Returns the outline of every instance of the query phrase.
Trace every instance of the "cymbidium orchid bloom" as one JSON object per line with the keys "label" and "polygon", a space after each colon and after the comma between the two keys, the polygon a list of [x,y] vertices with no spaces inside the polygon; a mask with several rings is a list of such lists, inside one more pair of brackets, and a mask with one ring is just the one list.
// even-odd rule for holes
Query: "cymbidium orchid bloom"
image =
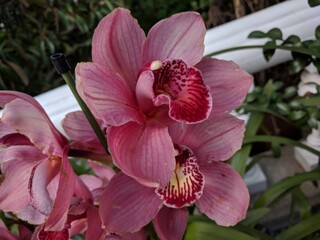
{"label": "cymbidium orchid bloom", "polygon": [[69,147],[66,138],[60,134],[49,119],[44,110],[32,97],[22,93],[11,91],[0,91],[0,105],[4,107],[0,122],[1,134],[0,138],[1,148],[0,154],[1,172],[0,199],[0,210],[15,213],[19,218],[35,225],[43,224],[45,231],[58,231],[63,229],[65,225],[68,209],[73,192],[74,186],[74,173],[67,157]]}
{"label": "cymbidium orchid bloom", "polygon": [[168,129],[174,143],[175,157],[175,168],[172,172],[170,180],[166,186],[150,187],[141,184],[134,179],[121,172],[111,179],[101,198],[100,207],[100,215],[106,230],[112,233],[134,232],[139,230],[153,219],[154,227],[161,239],[182,239],[186,227],[188,215],[186,208],[194,203],[200,211],[221,226],[233,226],[245,217],[249,202],[249,194],[246,186],[240,175],[228,165],[222,162],[228,159],[240,148],[244,131],[244,122],[228,114],[219,116],[210,115],[209,119],[199,124],[189,125],[178,123],[171,125]]}
{"label": "cymbidium orchid bloom", "polygon": [[168,127],[175,122],[179,122],[187,124],[197,124],[206,120],[210,114],[216,116],[224,115],[240,105],[252,83],[252,77],[232,62],[209,58],[203,58],[204,46],[205,26],[200,14],[193,12],[188,12],[176,14],[157,23],[146,35],[127,9],[118,8],[101,20],[94,33],[92,45],[92,63],[79,63],[76,68],[76,81],[78,91],[95,116],[109,126],[107,137],[114,163],[126,174],[133,177],[141,183],[148,186],[163,187],[167,185],[176,166],[175,155],[175,146],[169,134]]}

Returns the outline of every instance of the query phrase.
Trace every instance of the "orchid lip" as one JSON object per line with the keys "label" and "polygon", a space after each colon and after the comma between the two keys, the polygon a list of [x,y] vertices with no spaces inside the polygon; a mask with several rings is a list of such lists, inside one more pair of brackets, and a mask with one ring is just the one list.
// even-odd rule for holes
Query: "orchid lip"
{"label": "orchid lip", "polygon": [[193,204],[196,200],[200,198],[202,194],[204,186],[204,177],[200,171],[197,162],[197,160],[194,155],[190,149],[184,146],[180,146],[176,145],[175,148],[179,153],[176,157],[176,167],[168,184],[163,188],[159,187],[156,189],[156,193],[160,198],[166,206],[174,208],[181,208]]}

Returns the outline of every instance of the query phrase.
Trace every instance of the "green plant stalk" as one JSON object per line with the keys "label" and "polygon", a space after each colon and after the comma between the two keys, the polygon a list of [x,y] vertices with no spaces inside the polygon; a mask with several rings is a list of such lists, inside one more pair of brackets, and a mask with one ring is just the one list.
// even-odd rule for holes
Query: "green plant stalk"
{"label": "green plant stalk", "polygon": [[107,154],[109,153],[106,139],[99,125],[90,110],[84,102],[76,90],[74,82],[75,82],[73,77],[70,71],[67,72],[62,74],[61,74],[63,78],[69,87],[72,93],[76,99],[86,117],[94,131],[105,150]]}
{"label": "green plant stalk", "polygon": [[290,51],[298,53],[305,54],[317,57],[320,57],[320,53],[316,52],[303,48],[298,47],[294,47],[278,45],[273,46],[259,45],[248,45],[246,46],[241,46],[228,48],[217,51],[206,55],[206,57],[208,57],[224,53],[234,51],[247,49],[251,49],[260,48],[266,50],[278,49]]}

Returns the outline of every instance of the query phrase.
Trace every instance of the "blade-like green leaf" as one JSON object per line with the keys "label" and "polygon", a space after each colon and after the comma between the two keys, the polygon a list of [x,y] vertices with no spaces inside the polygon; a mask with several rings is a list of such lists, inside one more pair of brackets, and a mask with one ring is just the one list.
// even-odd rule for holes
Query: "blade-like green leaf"
{"label": "blade-like green leaf", "polygon": [[254,240],[257,238],[254,238],[240,231],[230,228],[218,226],[213,223],[199,222],[193,222],[188,225],[188,227],[185,236],[185,240],[206,240],[210,239],[219,240]]}
{"label": "blade-like green leaf", "polygon": [[241,220],[241,225],[247,226],[251,226],[255,225],[258,221],[268,213],[270,212],[270,208],[256,208],[258,209],[249,210],[246,217],[242,222]]}
{"label": "blade-like green leaf", "polygon": [[310,217],[287,229],[280,233],[276,238],[278,240],[300,240],[307,236],[308,236],[313,233],[320,230],[320,213],[317,213]]}
{"label": "blade-like green leaf", "polygon": [[293,188],[292,194],[291,192],[293,204],[298,208],[300,216],[300,219],[305,219],[311,216],[311,207],[310,203],[308,199],[305,195],[300,188],[295,188],[294,190]]}
{"label": "blade-like green leaf", "polygon": [[272,204],[293,188],[297,186],[298,186],[304,182],[309,181],[319,180],[320,178],[320,168],[315,169],[315,170],[308,172],[297,174],[293,176],[284,179],[268,188],[256,201],[254,205],[256,209],[257,208],[260,208],[269,206]]}

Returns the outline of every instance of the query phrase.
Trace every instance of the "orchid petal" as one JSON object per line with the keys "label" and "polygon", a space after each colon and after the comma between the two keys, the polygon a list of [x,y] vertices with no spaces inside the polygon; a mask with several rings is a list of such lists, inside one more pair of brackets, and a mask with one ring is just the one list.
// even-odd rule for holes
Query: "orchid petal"
{"label": "orchid petal", "polygon": [[98,208],[94,207],[90,207],[87,211],[88,227],[87,225],[86,238],[84,239],[105,239],[100,236],[104,235],[104,230],[102,229],[102,225],[101,220],[99,216]]}
{"label": "orchid petal", "polygon": [[251,86],[253,81],[253,77],[242,69],[237,65],[231,61],[227,61],[210,58],[204,58],[200,63],[195,66],[197,68],[201,71],[205,84],[210,87],[210,90],[212,98],[212,113],[216,115],[221,114],[232,111],[240,105],[243,101]]}
{"label": "orchid petal", "polygon": [[0,236],[1,236],[3,240],[18,240],[18,237],[10,232],[6,227],[2,220],[0,218]]}
{"label": "orchid petal", "polygon": [[162,20],[153,26],[149,32],[143,48],[143,62],[145,63],[157,60],[174,59],[182,59],[188,66],[192,66],[200,61],[203,55],[204,47],[204,38],[206,30],[205,26],[200,14],[193,12],[182,13],[176,14],[166,19]]}
{"label": "orchid petal", "polygon": [[104,165],[100,163],[92,161],[88,161],[88,164],[95,174],[101,179],[106,182],[110,181],[110,180],[116,173],[113,168],[110,167],[106,165]]}
{"label": "orchid petal", "polygon": [[17,150],[16,152],[12,151],[10,153],[10,157],[16,160],[7,162],[2,165],[2,177],[3,179],[0,186],[0,209],[4,211],[20,211],[29,204],[28,184],[32,169],[39,159],[39,151],[35,148],[30,148],[28,152],[24,156],[20,154],[24,151],[19,151],[18,148],[13,148],[13,150]]}
{"label": "orchid petal", "polygon": [[142,44],[145,39],[145,35],[143,31],[139,26],[137,20],[133,18],[128,10],[122,8],[118,8],[102,19],[95,30],[92,41],[92,54],[93,62],[101,64],[111,71],[114,71],[121,75],[126,80],[132,90],[134,90],[139,70],[141,66],[141,60]]}
{"label": "orchid petal", "polygon": [[59,171],[59,165],[60,159],[49,158],[48,160],[42,161],[33,168],[29,182],[29,189],[31,201],[31,205],[41,213],[45,215],[49,214],[52,208],[53,203],[48,191],[47,187],[49,183]]}
{"label": "orchid petal", "polygon": [[118,127],[109,127],[107,135],[110,151],[115,163],[123,172],[144,184],[155,187],[159,185],[164,186],[168,183],[175,167],[174,149],[167,127],[153,121],[149,121],[141,125],[134,123],[128,123],[125,125]]}
{"label": "orchid petal", "polygon": [[[74,111],[76,112],[71,112],[66,115],[62,122],[62,126],[67,135],[73,140],[86,142],[94,140],[99,141],[92,127],[82,111]],[[102,121],[97,119],[97,121],[101,127]]]}
{"label": "orchid petal", "polygon": [[9,162],[11,161],[22,160],[22,161],[27,158],[33,160],[34,162],[40,160],[44,159],[46,156],[41,153],[38,149],[31,145],[14,145],[3,149],[0,153],[0,163]]}
{"label": "orchid petal", "polygon": [[187,226],[188,214],[187,210],[186,208],[176,209],[165,207],[163,207],[159,212],[155,219],[154,218],[153,224],[158,235],[160,239],[165,240],[176,240],[183,239],[183,236]]}
{"label": "orchid petal", "polygon": [[57,138],[57,132],[53,131],[51,124],[35,106],[30,104],[30,103],[20,99],[16,99],[6,104],[6,105],[3,111],[2,121],[6,124],[12,128],[17,130],[21,134],[26,136],[36,146],[41,149],[44,154],[48,153],[51,155],[62,155],[61,143],[60,138]]}
{"label": "orchid petal", "polygon": [[206,184],[204,188],[202,197],[195,202],[200,211],[216,222],[218,225],[227,226],[232,226],[234,225],[246,217],[246,212],[249,205],[249,198],[250,198],[248,190],[241,176],[233,169],[229,165],[219,162],[213,162],[204,166],[200,169],[205,177]]}
{"label": "orchid petal", "polygon": [[14,213],[20,219],[29,223],[30,224],[35,225],[39,225],[44,223],[46,219],[46,215],[45,215],[41,213],[31,206],[30,205],[20,211]]}
{"label": "orchid petal", "polygon": [[48,218],[45,228],[46,231],[50,230],[51,231],[58,231],[62,230],[67,219],[67,211],[70,204],[71,198],[73,196],[75,184],[75,175],[73,171],[72,167],[69,162],[67,154],[68,154],[68,147],[65,147],[63,156],[62,161],[60,173],[59,184],[57,192],[57,196],[54,202],[53,208]]}
{"label": "orchid petal", "polygon": [[217,116],[211,116],[206,121],[199,124],[191,125],[187,125],[177,124],[169,127],[169,129],[173,142],[181,145],[185,145],[193,151],[200,166],[207,162],[216,161],[223,161],[229,159],[241,146],[245,128],[244,127],[244,122],[233,116],[228,114],[225,115]]}
{"label": "orchid petal", "polygon": [[80,175],[79,177],[87,187],[90,191],[93,191],[94,189],[101,188],[103,184],[103,181],[99,178],[95,176],[91,175],[83,174],[85,175]]}
{"label": "orchid petal", "polygon": [[105,189],[105,190],[101,199],[103,199],[100,203],[100,216],[103,224],[107,232],[120,234],[130,232],[135,232],[139,230],[151,221],[157,214],[163,203],[155,193],[153,188],[143,186],[132,178],[122,173],[119,173],[113,177]]}
{"label": "orchid petal", "polygon": [[79,63],[76,68],[77,88],[88,106],[96,117],[101,119],[106,123],[115,126],[124,124],[130,121],[143,122],[144,116],[140,111],[137,105],[133,92],[125,81],[119,75],[107,70],[101,65],[94,63]]}
{"label": "orchid petal", "polygon": [[55,135],[56,140],[60,142],[60,144],[64,144],[67,143],[67,139],[61,134],[59,132],[50,120],[50,119],[41,105],[32,97],[24,93],[15,91],[0,91],[0,106],[3,107],[8,103],[12,101],[12,100],[19,99],[25,101],[29,103],[34,107],[38,109],[39,115],[40,113],[49,126],[51,130],[53,135]]}

